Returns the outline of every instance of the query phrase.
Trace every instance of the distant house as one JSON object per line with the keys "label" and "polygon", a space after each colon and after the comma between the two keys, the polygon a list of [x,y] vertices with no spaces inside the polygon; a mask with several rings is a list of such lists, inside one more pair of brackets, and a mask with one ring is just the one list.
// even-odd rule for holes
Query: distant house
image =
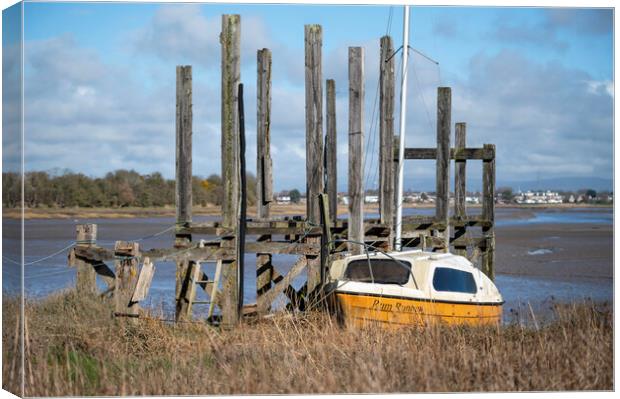
{"label": "distant house", "polygon": [[280,196],[276,197],[276,202],[279,204],[289,204],[291,201],[291,197],[289,196]]}
{"label": "distant house", "polygon": [[364,202],[367,203],[379,203],[379,199],[378,195],[366,195],[364,199]]}

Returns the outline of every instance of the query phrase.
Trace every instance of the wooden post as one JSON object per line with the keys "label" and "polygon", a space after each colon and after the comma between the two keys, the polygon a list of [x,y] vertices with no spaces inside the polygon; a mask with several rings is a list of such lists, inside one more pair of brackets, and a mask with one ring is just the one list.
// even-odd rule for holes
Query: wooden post
{"label": "wooden post", "polygon": [[436,170],[436,221],[445,223],[446,228],[442,233],[444,240],[444,252],[449,252],[449,242],[450,234],[448,213],[449,199],[449,181],[450,159],[450,141],[451,119],[451,89],[448,87],[439,87],[437,98],[437,147]]}
{"label": "wooden post", "polygon": [[[455,160],[455,213],[455,217],[462,220],[466,218],[466,160]],[[459,151],[466,148],[466,124],[462,122],[455,125],[455,155],[459,154]],[[454,240],[466,235],[467,226],[463,226],[458,229],[454,228]],[[462,256],[467,256],[467,246],[455,246],[455,253]]]}
{"label": "wooden post", "polygon": [[326,158],[326,189],[328,197],[329,213],[329,219],[332,223],[336,223],[337,217],[338,196],[337,189],[337,139],[336,116],[335,91],[335,81],[329,78],[326,82]]}
{"label": "wooden post", "polygon": [[132,297],[135,290],[138,278],[138,259],[140,255],[138,242],[132,242],[116,241],[114,250],[115,260],[115,275],[116,275],[114,292],[115,306],[115,314],[119,316],[138,317],[139,307],[138,303],[132,301]]}
{"label": "wooden post", "polygon": [[310,223],[320,224],[320,213],[318,195],[324,191],[323,158],[322,93],[322,29],[320,25],[305,25],[305,98],[306,120],[306,184],[307,218]]}
{"label": "wooden post", "polygon": [[186,225],[192,221],[192,66],[177,66],[176,71],[177,76],[176,93],[176,206],[177,225]]}
{"label": "wooden post", "polygon": [[273,199],[272,184],[272,161],[270,153],[270,132],[271,110],[271,68],[272,62],[270,50],[265,48],[257,52],[257,156],[257,214],[259,219],[269,218],[270,214],[270,205]]}
{"label": "wooden post", "polygon": [[320,275],[321,284],[325,284],[329,265],[329,258],[334,245],[331,234],[331,223],[329,209],[329,199],[326,194],[319,194],[321,209],[322,226],[321,247],[321,277]]}
{"label": "wooden post", "polygon": [[[78,293],[88,295],[97,293],[96,276],[96,271],[92,264],[84,260],[77,259],[73,253],[70,258],[74,260],[72,262],[76,267],[76,289]],[[76,245],[82,247],[88,247],[96,245],[97,235],[97,224],[83,224],[76,226]]]}
{"label": "wooden post", "polygon": [[[222,99],[222,116],[221,120],[222,130],[222,179],[224,187],[224,199],[222,209],[222,221],[224,226],[236,230],[237,228],[240,209],[240,177],[239,154],[239,141],[238,88],[240,81],[240,15],[222,15],[222,31],[220,37],[222,49],[222,59],[221,63],[222,77],[221,95]],[[230,328],[238,322],[239,318],[238,306],[239,302],[239,278],[237,261],[235,257],[222,260],[221,268],[224,279],[222,296],[221,300],[222,324],[223,328]],[[221,247],[237,249],[236,235],[237,231],[232,236],[222,237]]]}
{"label": "wooden post", "polygon": [[482,262],[482,270],[490,279],[494,280],[495,272],[494,268],[495,254],[494,216],[495,204],[495,144],[484,144],[484,148],[493,152],[493,159],[483,161],[483,192],[482,215],[483,220],[491,222],[491,227],[483,227],[482,231],[486,241],[486,247],[483,253]]}
{"label": "wooden post", "polygon": [[[263,49],[257,51],[257,172],[257,214],[259,219],[270,218],[270,206],[273,198],[272,181],[272,160],[270,154],[270,131],[271,109],[271,67],[272,63],[270,50]],[[258,310],[269,309],[269,304],[263,304],[264,295],[272,286],[273,273],[272,256],[268,253],[257,253],[256,264],[256,286]],[[257,242],[271,242],[272,235],[261,235],[257,237]]]}
{"label": "wooden post", "polygon": [[240,81],[240,15],[222,15],[222,30],[220,38],[222,52],[221,61],[221,120],[222,172],[222,178],[224,194],[224,200],[222,205],[223,225],[227,227],[234,227],[237,222],[239,202],[238,118],[238,85]]}
{"label": "wooden post", "polygon": [[[177,228],[185,227],[191,223],[192,219],[192,127],[193,123],[192,102],[192,66],[177,66],[176,72],[177,76],[176,89],[176,211]],[[183,293],[187,291],[187,287],[190,283],[191,269],[188,261],[177,261],[175,274],[176,280],[175,288],[176,310],[175,316],[177,320],[185,319],[188,305]],[[188,248],[191,243],[191,235],[187,234],[176,233],[175,240],[175,248]],[[118,307],[117,301],[117,312],[121,311]]]}
{"label": "wooden post", "polygon": [[[363,209],[363,189],[362,184],[363,162],[363,142],[364,138],[363,127],[364,87],[364,58],[363,47],[349,47],[349,158],[348,181],[349,206],[348,239],[359,242],[364,242]],[[365,249],[357,244],[349,244],[349,250],[354,254],[362,253]]]}
{"label": "wooden post", "polygon": [[[305,25],[305,99],[306,121],[306,199],[307,203],[306,214],[309,223],[318,225],[320,221],[320,211],[318,195],[324,191],[323,161],[324,157],[323,148],[322,103],[322,29],[320,25]],[[305,257],[308,267],[307,294],[311,296],[320,283],[320,273],[321,261],[319,256],[309,255]],[[308,236],[304,242],[316,244],[320,243],[320,236]]]}
{"label": "wooden post", "polygon": [[391,232],[388,244],[388,250],[392,249],[393,242],[394,220],[395,193],[394,166],[394,149],[393,145],[394,127],[394,83],[395,75],[393,51],[393,44],[390,36],[385,36],[381,38],[380,64],[380,124],[379,173],[380,181],[379,198],[380,206],[379,213],[381,224],[387,224]]}

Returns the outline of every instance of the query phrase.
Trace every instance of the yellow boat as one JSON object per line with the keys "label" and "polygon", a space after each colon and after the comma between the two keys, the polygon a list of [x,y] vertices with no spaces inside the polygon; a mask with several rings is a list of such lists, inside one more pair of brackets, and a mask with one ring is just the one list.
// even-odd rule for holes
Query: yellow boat
{"label": "yellow boat", "polygon": [[503,299],[494,283],[464,257],[448,253],[442,254],[417,250],[401,252],[381,253],[371,253],[348,257],[332,262],[329,275],[331,289],[337,312],[346,325],[363,326],[370,324],[379,324],[389,327],[417,325],[426,325],[434,323],[481,325],[497,324],[501,322]]}

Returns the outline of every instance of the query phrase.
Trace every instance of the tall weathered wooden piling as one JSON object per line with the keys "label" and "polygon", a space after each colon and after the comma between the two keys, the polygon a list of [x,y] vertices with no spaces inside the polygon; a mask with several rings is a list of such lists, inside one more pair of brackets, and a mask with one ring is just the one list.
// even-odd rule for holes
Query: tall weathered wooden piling
{"label": "tall weathered wooden piling", "polygon": [[306,170],[307,218],[312,223],[318,224],[320,220],[320,212],[318,195],[324,191],[323,160],[323,131],[322,86],[323,82],[322,75],[322,29],[320,25],[305,25],[305,99],[306,121]]}
{"label": "tall weathered wooden piling", "polygon": [[[176,179],[176,219],[177,229],[187,227],[192,221],[192,132],[193,126],[192,99],[192,66],[177,66],[176,71]],[[183,301],[182,287],[187,285],[191,275],[188,261],[177,261],[176,266],[176,283],[175,287],[176,309],[176,319],[184,319],[187,314],[187,301]],[[188,248],[191,242],[191,235],[177,232],[175,238],[175,247],[180,248]]]}
{"label": "tall weathered wooden piling", "polygon": [[[364,87],[364,53],[362,47],[349,47],[349,64],[348,68],[349,78],[349,158],[348,181],[349,208],[348,235],[349,240],[360,242],[364,242],[363,201],[364,194],[362,185],[363,157],[363,142],[364,138],[363,127]],[[364,249],[361,245],[349,243],[349,250],[355,254],[363,253]]]}
{"label": "tall weathered wooden piling", "polygon": [[[495,255],[495,240],[494,225],[495,177],[495,156],[490,159],[483,160],[483,188],[482,219],[490,223],[481,229],[486,240],[486,247],[482,257],[482,271],[490,278],[494,281],[495,269],[494,271]],[[483,147],[486,150],[495,154],[495,144],[484,144]]]}
{"label": "tall weathered wooden piling", "polygon": [[221,117],[222,175],[222,181],[224,193],[224,200],[222,206],[223,224],[228,227],[233,227],[237,221],[239,202],[239,168],[238,145],[238,86],[240,82],[240,15],[222,15],[222,30],[220,35],[221,49]]}
{"label": "tall weathered wooden piling", "polygon": [[[379,132],[380,138],[379,169],[379,175],[380,179],[379,184],[379,200],[380,206],[379,210],[380,222],[387,225],[392,232],[394,225],[395,192],[394,159],[394,102],[395,94],[394,83],[395,75],[392,38],[389,36],[383,36],[380,42],[381,49],[380,54],[380,95],[379,99],[380,119]],[[391,249],[393,242],[392,236],[390,237],[388,246]]]}
{"label": "tall weathered wooden piling", "polygon": [[[305,101],[306,123],[306,215],[309,223],[318,225],[320,221],[320,211],[319,194],[324,191],[324,173],[323,169],[324,163],[323,141],[322,98],[323,94],[322,87],[323,82],[322,73],[322,26],[314,25],[305,25]],[[320,257],[310,254],[307,258],[308,271],[307,292],[312,293],[320,283]],[[311,244],[320,244],[320,235],[318,236],[308,236],[305,241]]]}
{"label": "tall weathered wooden piling", "polygon": [[328,197],[329,217],[330,223],[335,223],[337,219],[337,207],[338,203],[337,182],[337,138],[336,115],[335,86],[335,81],[329,78],[326,82],[326,170],[326,190]]}
{"label": "tall weathered wooden piling", "polygon": [[[257,215],[259,219],[269,219],[271,203],[273,199],[272,180],[272,161],[270,153],[271,100],[271,73],[272,59],[270,50],[265,48],[257,51],[257,190]],[[267,253],[257,253],[256,268],[256,285],[258,310],[268,308],[262,304],[263,296],[272,286],[273,273],[272,256]],[[271,235],[267,234],[258,236],[257,241],[262,242],[271,241]]]}
{"label": "tall weathered wooden piling", "polygon": [[[76,268],[76,289],[78,293],[88,295],[97,293],[96,275],[97,275],[92,263],[75,257],[75,251],[72,251],[70,258],[70,265],[74,265]],[[97,235],[97,224],[82,224],[76,226],[76,245],[82,248],[88,248],[96,245]]]}
{"label": "tall weathered wooden piling", "polygon": [[449,182],[450,160],[450,143],[451,121],[451,89],[448,87],[439,87],[437,95],[437,146],[436,169],[436,218],[438,222],[445,223],[445,230],[441,232],[444,239],[444,251],[448,252],[450,234],[448,213],[449,201]]}
{"label": "tall weathered wooden piling", "polygon": [[[465,220],[466,216],[466,159],[457,159],[466,147],[466,124],[462,122],[455,124],[455,177],[454,184],[455,198],[454,202],[455,210],[455,217],[460,220]],[[464,225],[461,227],[454,229],[454,238],[455,240],[466,235],[467,226]],[[467,247],[462,245],[455,245],[455,253],[459,255],[466,256],[467,254]]]}
{"label": "tall weathered wooden piling", "polygon": [[[220,246],[231,249],[237,249],[236,233],[240,209],[240,177],[239,154],[239,141],[238,88],[240,81],[240,15],[222,15],[222,30],[220,38],[222,52],[221,63],[221,94],[222,102],[221,106],[222,148],[222,179],[224,191],[224,198],[222,208],[222,225],[236,232],[223,238]],[[222,273],[224,280],[221,302],[222,314],[222,325],[227,329],[239,321],[239,272],[236,257],[220,260]]]}

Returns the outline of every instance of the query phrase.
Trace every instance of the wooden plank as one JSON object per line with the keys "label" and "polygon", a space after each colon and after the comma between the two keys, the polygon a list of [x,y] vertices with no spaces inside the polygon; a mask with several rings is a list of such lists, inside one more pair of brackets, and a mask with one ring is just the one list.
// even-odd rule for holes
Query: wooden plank
{"label": "wooden plank", "polygon": [[324,155],[323,150],[322,101],[322,29],[320,25],[305,25],[305,100],[306,122],[306,215],[308,220],[313,223],[318,224],[320,220],[320,212],[318,198],[318,194],[324,191],[323,159]]}
{"label": "wooden plank", "polygon": [[192,66],[177,66],[176,71],[176,170],[176,221],[180,226],[192,221]]}
{"label": "wooden plank", "polygon": [[335,81],[329,78],[326,82],[326,172],[326,190],[328,197],[329,219],[332,223],[337,220],[338,193],[337,186],[337,139],[336,116],[335,87]]}
{"label": "wooden plank", "polygon": [[320,250],[320,243],[307,243],[309,242],[296,243],[273,241],[269,241],[265,242],[246,242],[245,251],[249,253],[260,253],[283,254],[299,254],[318,255]]}
{"label": "wooden plank", "polygon": [[290,270],[282,280],[275,284],[273,288],[264,294],[263,302],[262,304],[258,304],[259,308],[259,312],[264,312],[268,309],[266,307],[270,305],[285,288],[289,287],[295,277],[300,274],[307,265],[307,261],[305,257],[300,257],[295,263]]}
{"label": "wooden plank", "polygon": [[116,241],[115,246],[115,274],[116,278],[114,288],[115,311],[117,314],[138,316],[139,310],[139,306],[137,302],[133,302],[131,299],[136,286],[138,273],[138,259],[140,255],[138,242],[130,242]]}
{"label": "wooden plank", "polygon": [[270,205],[273,199],[272,176],[272,161],[270,153],[271,100],[271,73],[272,59],[270,49],[265,48],[257,51],[257,164],[257,177],[256,181],[257,185],[257,214],[259,219],[269,218],[270,214]]}
{"label": "wooden plank", "polygon": [[[466,160],[455,160],[455,180],[454,185],[455,197],[454,201],[455,209],[455,217],[458,219],[466,219]],[[462,122],[455,125],[455,146],[454,150],[458,155],[458,152],[466,147],[466,124]],[[454,237],[457,238],[466,234],[466,225],[458,229],[454,226]],[[467,252],[467,247],[457,246],[455,245],[454,249],[456,254],[463,256],[466,256]]]}
{"label": "wooden plank", "polygon": [[388,224],[393,231],[395,204],[395,190],[393,148],[394,125],[395,73],[392,38],[389,36],[382,36],[380,43],[381,48],[380,55],[380,95],[379,100],[380,118],[379,133],[380,137],[379,160],[379,202],[380,206],[379,211],[381,223]]}
{"label": "wooden plank", "polygon": [[147,296],[155,271],[155,267],[148,257],[145,257],[142,265],[134,291],[131,298],[131,302],[139,302],[144,300]]}
{"label": "wooden plank", "polygon": [[[451,120],[451,89],[448,87],[439,87],[437,97],[437,148],[436,171],[436,219],[449,225],[449,216],[448,210],[449,204],[449,185],[450,163],[450,142]],[[449,226],[442,232],[444,237],[446,252],[449,248]]]}
{"label": "wooden plank", "polygon": [[[348,239],[359,242],[364,242],[363,209],[363,199],[364,195],[362,178],[363,170],[363,142],[364,138],[363,127],[364,93],[364,53],[362,47],[349,47],[349,157],[348,180],[349,209],[348,228],[349,232]],[[349,250],[354,254],[362,253],[364,249],[360,245],[350,243]]]}
{"label": "wooden plank", "polygon": [[[457,151],[453,147],[450,151],[450,159],[455,160],[481,160],[486,161],[494,159],[495,153],[485,148],[465,148]],[[404,158],[412,160],[435,160],[437,151],[436,148],[406,148]],[[397,152],[395,149],[394,154],[394,161],[397,161]]]}
{"label": "wooden plank", "polygon": [[223,224],[228,227],[234,227],[237,222],[239,202],[239,185],[238,116],[238,86],[240,82],[240,15],[222,15],[222,29],[220,37],[221,49],[221,140],[222,179],[224,195],[222,207]]}

